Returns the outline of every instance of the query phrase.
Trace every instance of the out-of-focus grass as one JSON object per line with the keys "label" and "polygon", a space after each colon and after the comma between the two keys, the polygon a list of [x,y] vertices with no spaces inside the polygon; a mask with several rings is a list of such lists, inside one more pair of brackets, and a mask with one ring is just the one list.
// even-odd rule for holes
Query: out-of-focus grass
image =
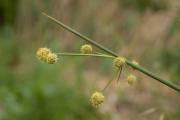
{"label": "out-of-focus grass", "polygon": [[159,1],[153,0],[138,0],[140,1],[132,0],[122,0],[123,6],[127,8],[128,7],[139,11],[142,12],[147,11],[145,10],[149,9],[153,11],[165,10],[168,6],[167,1],[163,0],[157,0]]}
{"label": "out-of-focus grass", "polygon": [[180,62],[179,64],[180,58],[180,53],[179,55],[180,48],[180,44],[179,42],[171,48],[168,48],[163,51],[162,52],[160,59],[162,64],[163,69],[166,69],[169,73],[170,75],[171,73],[172,79],[175,80],[173,81],[178,83],[176,84],[179,84],[180,72]]}

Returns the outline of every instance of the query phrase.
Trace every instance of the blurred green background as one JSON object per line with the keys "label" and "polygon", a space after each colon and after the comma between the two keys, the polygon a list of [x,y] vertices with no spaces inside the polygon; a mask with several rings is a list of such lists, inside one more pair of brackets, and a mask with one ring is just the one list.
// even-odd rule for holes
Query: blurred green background
{"label": "blurred green background", "polygon": [[123,75],[119,84],[113,83],[111,87],[105,92],[106,100],[102,107],[98,109],[92,108],[89,102],[89,97],[91,93],[102,88],[112,76],[114,72],[111,61],[106,59],[74,57],[62,57],[57,65],[52,65],[43,64],[36,59],[35,53],[38,48],[46,46],[57,52],[78,52],[81,45],[85,43],[79,38],[64,30],[63,30],[40,13],[45,12],[100,43],[126,57],[132,60],[137,60],[141,65],[158,74],[162,77],[180,85],[180,0],[83,0],[1,0],[0,3],[0,94],[0,120],[107,120],[161,120],[163,115],[165,120],[180,120],[180,97],[178,93],[150,78],[136,71],[131,71],[138,76],[138,83],[133,87],[128,86]]}

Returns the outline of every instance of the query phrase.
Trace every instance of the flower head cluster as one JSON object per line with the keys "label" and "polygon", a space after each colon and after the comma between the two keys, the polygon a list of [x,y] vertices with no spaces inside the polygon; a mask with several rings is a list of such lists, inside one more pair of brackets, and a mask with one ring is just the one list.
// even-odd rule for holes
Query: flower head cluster
{"label": "flower head cluster", "polygon": [[[49,18],[57,23],[58,22],[60,26],[75,34],[76,35],[90,43],[91,44],[89,44],[85,44],[81,46],[80,51],[82,53],[58,53],[58,55],[65,56],[87,56],[100,57],[113,58],[112,62],[114,66],[118,68],[117,75],[112,79],[111,79],[107,82],[105,86],[101,91],[102,92],[95,92],[91,95],[90,100],[91,103],[93,107],[97,108],[104,102],[105,98],[103,94],[103,93],[109,85],[113,82],[114,78],[117,79],[117,81],[119,80],[121,75],[122,69],[126,67],[126,64],[131,66],[134,70],[136,68],[144,73],[142,69],[136,65],[138,65],[139,64],[135,61],[132,61],[132,65],[126,58],[118,56],[115,55],[117,54],[108,49],[93,41],[85,36],[82,35],[76,31],[53,18],[52,17],[45,14],[43,15],[45,15]],[[43,47],[45,48],[39,48],[36,53],[36,57],[41,61],[45,62],[49,64],[53,64],[57,62],[58,61],[58,57],[56,53],[51,52],[51,50],[47,48]],[[133,84],[136,82],[136,76],[135,76],[131,74],[128,77],[127,75],[127,80],[128,84],[132,85]],[[91,45],[89,45],[92,44],[99,48],[105,52],[109,53],[110,55],[93,51],[93,49]],[[93,53],[95,54],[92,54]]]}
{"label": "flower head cluster", "polygon": [[57,62],[58,58],[56,54],[51,52],[51,50],[47,48],[39,48],[36,53],[36,57],[41,61],[45,62],[49,64],[53,64]]}
{"label": "flower head cluster", "polygon": [[91,45],[86,44],[82,46],[81,47],[81,53],[86,54],[91,54],[93,50]]}
{"label": "flower head cluster", "polygon": [[96,108],[100,106],[104,101],[104,97],[102,93],[100,92],[97,92],[93,93],[90,99],[90,101],[93,107],[97,107]]}
{"label": "flower head cluster", "polygon": [[117,66],[115,67],[120,68],[124,66],[126,62],[126,59],[123,57],[116,57],[113,61],[114,66]]}
{"label": "flower head cluster", "polygon": [[131,75],[128,76],[127,79],[129,85],[133,85],[136,81],[136,76],[135,76],[131,74]]}

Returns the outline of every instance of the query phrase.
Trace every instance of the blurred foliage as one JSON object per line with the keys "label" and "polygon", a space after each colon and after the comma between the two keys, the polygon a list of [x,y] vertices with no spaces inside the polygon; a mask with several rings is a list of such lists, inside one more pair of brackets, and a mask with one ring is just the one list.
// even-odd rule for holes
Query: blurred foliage
{"label": "blurred foliage", "polygon": [[180,47],[180,43],[177,43],[177,44],[170,48],[164,49],[162,52],[160,59],[162,67],[169,73],[167,74],[171,74],[173,80],[174,78],[175,80],[176,81],[173,81],[179,83],[180,73],[180,53],[179,55]]}
{"label": "blurred foliage", "polygon": [[157,11],[166,9],[168,6],[167,1],[163,0],[122,0],[122,3],[123,7],[128,8],[126,7],[130,8],[135,9],[141,12],[145,12],[147,10],[151,10],[156,12]]}
{"label": "blurred foliage", "polygon": [[[178,33],[179,31],[180,33],[180,15],[178,15],[174,20],[171,27],[169,31],[170,31],[170,35],[172,35],[172,36]],[[180,10],[179,9],[178,14],[180,14]],[[176,46],[175,45],[175,47],[176,47]],[[177,47],[178,47],[178,46],[177,45]]]}
{"label": "blurred foliage", "polygon": [[[173,81],[179,83],[180,73],[180,53],[179,55],[180,47],[180,43],[178,40],[178,42],[170,47],[167,47],[162,50],[159,55],[160,55],[160,61],[163,68],[165,68],[168,73],[171,74],[172,78],[173,79],[176,81]],[[179,33],[180,29],[180,16],[178,16],[173,22],[171,27],[169,31],[169,36],[168,36],[170,39],[170,36],[174,36]]]}
{"label": "blurred foliage", "polygon": [[180,109],[178,110],[177,111],[174,115],[173,118],[173,120],[179,120],[180,118]]}
{"label": "blurred foliage", "polygon": [[7,24],[13,24],[15,20],[16,12],[17,9],[16,9],[18,2],[18,0],[1,0],[0,3],[0,25]]}

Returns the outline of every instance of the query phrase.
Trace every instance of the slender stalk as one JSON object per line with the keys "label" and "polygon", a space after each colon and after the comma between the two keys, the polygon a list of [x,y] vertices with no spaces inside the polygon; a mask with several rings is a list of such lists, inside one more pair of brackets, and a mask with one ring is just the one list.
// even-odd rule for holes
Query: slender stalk
{"label": "slender stalk", "polygon": [[149,71],[142,67],[135,65],[129,61],[126,61],[127,64],[132,67],[145,74],[152,78],[153,78],[158,81],[162,83],[175,90],[179,92],[180,92],[180,86],[179,86],[175,84],[170,81],[165,80],[161,78],[157,75]]}
{"label": "slender stalk", "polygon": [[114,79],[113,77],[112,79],[108,81],[108,82],[105,86],[101,91],[104,92],[109,85],[111,84]]}
{"label": "slender stalk", "polygon": [[[116,57],[120,56],[116,53],[96,42],[85,36],[78,32],[66,25],[61,22],[50,16],[45,13],[42,14],[44,15],[54,22],[62,27],[67,30],[79,37],[95,46],[100,49],[111,55],[115,57]],[[127,60],[126,61],[127,65],[128,65],[147,75],[152,78],[153,78],[158,81],[175,90],[178,92],[180,92],[180,87],[169,81],[163,79],[151,72],[140,66],[134,65],[131,61]]]}
{"label": "slender stalk", "polygon": [[104,51],[105,51],[112,55],[116,55],[117,57],[117,54],[108,49],[101,45],[102,44],[97,43],[89,38],[78,32],[66,25],[61,22],[50,16],[45,13],[41,13],[59,25],[65,29],[69,31],[79,37],[83,39],[84,40],[85,40],[95,46],[103,50]]}
{"label": "slender stalk", "polygon": [[107,55],[103,54],[88,54],[74,53],[57,53],[58,55],[63,56],[86,56],[99,57],[110,58],[114,58],[114,56]]}
{"label": "slender stalk", "polygon": [[102,54],[104,53],[96,52],[95,50],[95,54]]}
{"label": "slender stalk", "polygon": [[119,82],[122,71],[122,67],[123,68],[122,66],[120,69],[119,67],[119,72],[117,80],[117,84]]}
{"label": "slender stalk", "polygon": [[103,93],[109,85],[113,82],[113,79],[114,81],[116,77],[117,79],[118,80],[121,73],[121,71],[122,70],[118,69],[115,75],[115,77],[114,77],[110,80],[108,82],[102,90]]}

